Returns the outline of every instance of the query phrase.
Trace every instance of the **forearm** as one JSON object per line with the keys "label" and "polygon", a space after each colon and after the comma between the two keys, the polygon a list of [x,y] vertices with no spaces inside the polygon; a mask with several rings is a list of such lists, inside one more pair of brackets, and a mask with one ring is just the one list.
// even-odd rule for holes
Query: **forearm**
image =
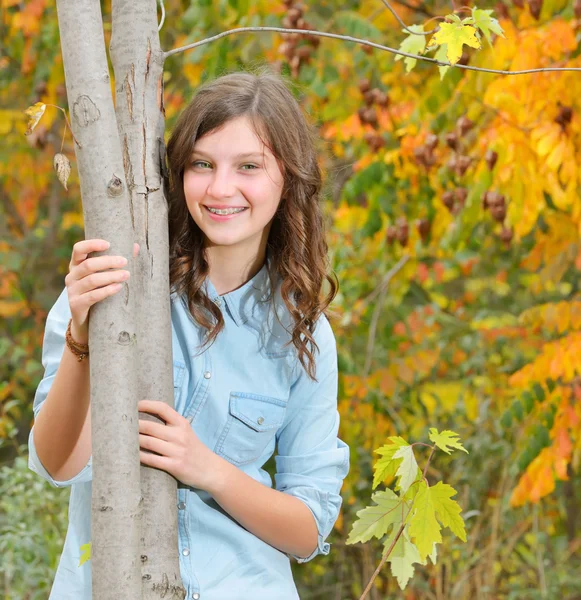
{"label": "forearm", "polygon": [[90,378],[88,357],[79,362],[66,346],[60,364],[47,397],[35,421],[33,430],[34,442],[39,459],[52,477],[58,481],[64,481],[73,477],[85,466],[91,454],[90,415]]}
{"label": "forearm", "polygon": [[318,533],[315,520],[309,508],[298,498],[263,485],[225,460],[217,456],[219,468],[216,474],[216,482],[209,491],[220,506],[241,525],[259,538],[283,552],[301,557],[307,557],[313,552],[317,544]]}

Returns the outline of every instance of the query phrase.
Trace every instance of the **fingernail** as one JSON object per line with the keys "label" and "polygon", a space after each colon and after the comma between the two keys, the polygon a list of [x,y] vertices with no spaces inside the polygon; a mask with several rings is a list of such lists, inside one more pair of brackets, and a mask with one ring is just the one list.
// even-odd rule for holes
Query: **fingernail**
{"label": "fingernail", "polygon": [[110,248],[110,244],[109,242],[105,242],[105,246],[107,250],[108,249]]}

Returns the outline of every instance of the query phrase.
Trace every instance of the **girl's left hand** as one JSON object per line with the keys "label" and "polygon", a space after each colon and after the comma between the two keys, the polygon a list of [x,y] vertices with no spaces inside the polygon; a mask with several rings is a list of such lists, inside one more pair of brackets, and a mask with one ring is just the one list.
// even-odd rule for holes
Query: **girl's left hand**
{"label": "girl's left hand", "polygon": [[138,411],[156,415],[163,420],[165,424],[139,419],[139,438],[140,448],[157,453],[151,454],[140,450],[140,459],[142,464],[166,471],[179,481],[186,485],[207,491],[211,491],[220,467],[221,458],[203,444],[193,430],[189,421],[164,402],[149,400],[143,400],[138,403]]}

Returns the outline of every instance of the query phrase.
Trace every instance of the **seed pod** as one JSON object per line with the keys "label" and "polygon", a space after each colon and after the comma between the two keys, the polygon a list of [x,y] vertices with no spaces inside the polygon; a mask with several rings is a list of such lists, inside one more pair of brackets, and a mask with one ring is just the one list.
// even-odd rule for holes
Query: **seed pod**
{"label": "seed pod", "polygon": [[564,131],[567,125],[571,122],[573,114],[572,108],[568,106],[561,105],[559,109],[559,113],[555,119],[555,122],[559,124]]}
{"label": "seed pod", "polygon": [[386,239],[387,242],[390,246],[394,243],[397,238],[397,229],[395,226],[391,225],[387,228]]}
{"label": "seed pod", "polygon": [[366,116],[367,118],[367,109],[361,106],[358,110],[358,116],[361,123],[363,125],[367,123]]}
{"label": "seed pod", "polygon": [[376,152],[385,145],[385,141],[381,135],[380,134],[376,134],[373,138],[370,145],[371,145],[371,149],[375,152]]}
{"label": "seed pod", "polygon": [[428,134],[426,138],[425,143],[426,147],[430,149],[430,150],[434,150],[437,147],[438,143],[438,139],[437,135],[433,134]]}
{"label": "seed pod", "polygon": [[524,1],[522,0],[513,0],[513,5],[517,8],[521,9],[524,8]]}
{"label": "seed pod", "polygon": [[290,21],[295,24],[296,24],[299,19],[303,16],[303,12],[302,9],[296,6],[291,7],[287,12],[287,16]]}
{"label": "seed pod", "polygon": [[294,29],[295,27],[295,22],[292,20],[287,16],[286,16],[281,20],[282,27],[289,29]]}
{"label": "seed pod", "polygon": [[420,236],[421,240],[425,243],[429,235],[431,228],[431,222],[427,219],[424,218],[416,220],[416,224],[417,230]]}
{"label": "seed pod", "polygon": [[382,91],[380,91],[376,96],[376,101],[377,105],[383,108],[385,108],[389,107],[390,103],[390,99],[387,93]]}
{"label": "seed pod", "polygon": [[483,210],[487,210],[489,208],[489,204],[488,197],[490,192],[488,191],[484,191],[481,197],[481,203]]}
{"label": "seed pod", "polygon": [[453,191],[446,191],[442,196],[442,201],[446,208],[451,211],[452,210],[455,203],[455,195]]}
{"label": "seed pod", "polygon": [[491,208],[497,206],[505,206],[505,199],[504,195],[494,191],[489,191],[487,197],[488,206]]}
{"label": "seed pod", "polygon": [[365,103],[368,107],[372,106],[375,101],[375,95],[373,91],[374,90],[367,90],[367,91],[363,93],[363,96]]}
{"label": "seed pod", "polygon": [[321,40],[319,36],[311,34],[307,34],[306,37],[307,41],[311,43],[311,44],[314,48],[318,48],[321,42]]}
{"label": "seed pod", "polygon": [[575,16],[577,19],[581,19],[581,0],[575,0],[573,6]]}
{"label": "seed pod", "polygon": [[494,220],[500,223],[504,222],[506,215],[506,205],[494,205],[490,207],[491,214]]}
{"label": "seed pod", "polygon": [[302,61],[306,61],[311,58],[312,49],[308,46],[302,46],[296,49],[296,54]]}
{"label": "seed pod", "polygon": [[455,133],[448,133],[445,138],[447,144],[451,149],[456,150],[458,146],[458,139]]}
{"label": "seed pod", "polygon": [[513,232],[511,228],[507,227],[503,227],[499,236],[502,241],[505,245],[507,247],[509,247],[511,242],[513,238]]}
{"label": "seed pod", "polygon": [[460,136],[463,136],[474,127],[474,123],[466,116],[461,116],[458,120],[456,124],[457,128],[460,133]]}
{"label": "seed pod", "polygon": [[401,246],[406,246],[408,242],[409,236],[409,225],[405,217],[400,217],[397,221],[397,238]]}
{"label": "seed pod", "polygon": [[426,150],[424,146],[421,146],[414,148],[413,153],[417,163],[421,164],[426,165],[425,156],[425,150]]}
{"label": "seed pod", "polygon": [[504,2],[500,1],[496,3],[495,9],[495,13],[500,17],[506,19],[510,19],[510,14],[508,8]]}
{"label": "seed pod", "polygon": [[470,52],[465,48],[463,51],[461,56],[457,64],[463,65],[467,65],[469,63],[471,56]]}
{"label": "seed pod", "polygon": [[362,94],[366,93],[370,88],[370,84],[369,79],[365,78],[364,78],[359,81],[359,89]]}
{"label": "seed pod", "polygon": [[529,11],[531,15],[537,20],[539,20],[542,9],[543,4],[543,0],[528,0]]}
{"label": "seed pod", "polygon": [[458,156],[456,164],[456,172],[459,176],[463,176],[470,165],[472,160],[469,156]]}
{"label": "seed pod", "polygon": [[464,206],[468,195],[468,192],[466,188],[462,187],[459,187],[454,190],[454,194],[456,202],[462,207]]}
{"label": "seed pod", "polygon": [[457,165],[457,159],[456,155],[452,155],[448,161],[447,166],[451,171],[456,171]]}
{"label": "seed pod", "polygon": [[368,108],[366,109],[365,110],[365,121],[373,126],[376,126],[378,122],[377,116],[376,112],[374,108]]}
{"label": "seed pod", "polygon": [[363,45],[361,48],[364,53],[368,55],[369,55],[373,54],[374,48],[370,46],[366,45]]}
{"label": "seed pod", "polygon": [[486,153],[485,158],[488,168],[492,171],[496,163],[498,158],[498,154],[494,151],[489,149]]}

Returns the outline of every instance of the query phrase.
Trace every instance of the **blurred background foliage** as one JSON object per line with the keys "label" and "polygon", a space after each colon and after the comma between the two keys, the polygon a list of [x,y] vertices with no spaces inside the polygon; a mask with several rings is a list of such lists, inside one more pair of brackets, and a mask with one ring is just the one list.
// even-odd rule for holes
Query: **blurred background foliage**
{"label": "blurred background foliage", "polygon": [[[386,570],[377,578],[370,599],[581,599],[580,477],[581,435],[581,300],[579,287],[581,215],[578,167],[581,156],[581,79],[573,72],[510,76],[452,69],[441,80],[438,67],[420,62],[411,73],[391,54],[321,37],[260,33],[235,35],[169,58],[165,74],[167,132],[199,83],[233,69],[251,69],[266,62],[293,81],[295,93],[321,133],[321,164],[327,177],[326,202],[332,263],[341,283],[333,324],[339,346],[341,436],[352,448],[352,468],[343,488],[344,506],[333,535],[331,556],[293,567],[302,599],[358,599],[381,556],[381,544],[345,545],[356,511],[370,503],[374,450],[396,433],[411,441],[427,441],[428,426],[458,431],[470,455],[438,458],[427,473],[431,483],[442,479],[456,488],[467,526],[468,543],[445,538],[437,566],[420,567],[404,593]],[[26,469],[26,442],[32,419],[32,397],[42,375],[41,350],[45,316],[63,287],[72,245],[83,237],[83,216],[75,168],[65,193],[52,170],[52,157],[61,149],[74,162],[72,142],[60,111],[50,107],[29,137],[23,110],[38,101],[67,108],[55,5],[45,0],[1,0],[0,39],[0,268],[0,594],[12,600],[46,598],[64,539],[68,490],[54,489]],[[290,26],[343,33],[398,47],[407,34],[380,0],[285,3],[274,0],[166,0],[162,47],[167,50],[238,26]],[[460,63],[496,69],[524,69],[551,65],[579,67],[581,0],[502,0],[478,6],[494,10],[506,33],[478,51],[467,48]],[[419,24],[463,7],[438,0],[396,0],[392,5],[406,24]],[[106,42],[110,41],[110,5],[103,1]]]}

